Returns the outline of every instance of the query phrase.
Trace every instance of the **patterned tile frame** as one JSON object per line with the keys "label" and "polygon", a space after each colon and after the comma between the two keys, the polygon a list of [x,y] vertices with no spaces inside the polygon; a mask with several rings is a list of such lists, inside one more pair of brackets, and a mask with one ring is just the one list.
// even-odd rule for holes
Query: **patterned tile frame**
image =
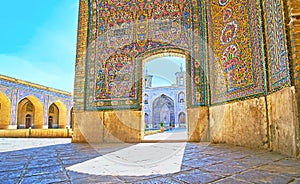
{"label": "patterned tile frame", "polygon": [[[201,3],[197,4],[195,0],[186,4],[186,8],[191,10],[183,17],[183,23],[179,24],[182,30],[177,31],[181,34],[165,35],[165,40],[172,40],[168,42],[159,41],[159,34],[153,34],[149,36],[150,33],[154,33],[155,26],[155,19],[150,19],[144,22],[139,20],[138,23],[122,25],[124,24],[116,25],[123,20],[114,20],[115,27],[108,29],[110,24],[99,24],[102,22],[110,22],[99,15],[105,13],[105,9],[112,8],[104,1],[90,0],[89,5],[89,27],[88,31],[89,35],[86,69],[85,110],[118,109],[140,109],[141,87],[140,75],[141,71],[141,65],[138,59],[140,55],[152,53],[153,54],[171,49],[188,51],[192,59],[189,64],[191,77],[190,84],[191,97],[190,106],[206,105],[206,86],[204,78],[205,70],[206,66],[204,65],[206,44],[205,36],[205,18],[202,16],[203,12]],[[171,26],[168,28],[175,28],[171,25],[178,23],[175,21],[169,23],[163,20],[158,28],[158,32],[163,25]],[[146,31],[142,29],[142,22],[147,27],[153,31]],[[136,11],[143,16],[149,16],[142,11]],[[126,7],[115,4],[115,8]],[[131,38],[139,38],[131,40],[138,40],[130,43]],[[126,73],[133,73],[134,75],[126,76]],[[178,39],[172,39],[177,36],[183,36]],[[124,77],[130,83],[124,83]],[[149,1],[150,4],[158,1]],[[138,6],[142,5],[134,1]],[[199,15],[195,14],[199,9]],[[184,37],[184,31],[188,36]],[[203,23],[204,26],[197,26]],[[113,74],[110,77],[109,71]],[[144,17],[140,20],[146,20]],[[115,81],[116,77],[120,79]],[[125,88],[129,86],[130,90]],[[96,5],[100,5],[98,9]],[[139,25],[141,29],[137,29]],[[191,37],[196,39],[188,39]],[[108,78],[112,77],[112,81]],[[190,17],[186,16],[189,13]],[[147,37],[147,39],[142,38]]]}

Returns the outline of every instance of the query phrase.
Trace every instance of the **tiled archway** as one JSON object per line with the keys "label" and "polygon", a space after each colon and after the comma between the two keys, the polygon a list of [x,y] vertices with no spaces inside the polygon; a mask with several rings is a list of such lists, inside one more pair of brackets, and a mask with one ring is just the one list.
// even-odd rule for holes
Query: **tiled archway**
{"label": "tiled archway", "polygon": [[[18,109],[17,118],[18,128],[29,128],[26,124],[26,120],[29,121],[29,118],[26,119],[26,116],[29,115],[31,116],[30,120],[30,127],[34,128],[41,129],[43,128],[43,121],[44,113],[44,109],[42,104],[38,98],[34,96],[28,96],[19,101],[18,105]],[[29,122],[27,123],[28,125],[29,123]]]}
{"label": "tiled archway", "polygon": [[[61,102],[59,101],[57,101],[53,103],[49,106],[48,118],[50,116],[54,117],[53,118],[53,119],[55,126],[53,127],[58,128],[66,128],[67,114],[67,109],[65,105]],[[52,114],[50,111],[51,105],[54,109],[54,111]]]}

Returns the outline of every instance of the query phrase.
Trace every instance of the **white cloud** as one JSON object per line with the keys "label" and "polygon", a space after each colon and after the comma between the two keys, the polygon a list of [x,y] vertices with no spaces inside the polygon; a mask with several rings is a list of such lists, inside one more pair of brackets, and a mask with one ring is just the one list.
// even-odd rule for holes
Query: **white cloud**
{"label": "white cloud", "polygon": [[62,1],[62,5],[58,7],[54,12],[52,17],[40,27],[37,27],[34,36],[19,54],[23,57],[27,59],[33,59],[38,60],[44,64],[53,63],[60,64],[60,67],[74,66],[75,61],[76,49],[77,20],[78,3],[67,4]]}
{"label": "white cloud", "polygon": [[1,54],[0,55],[0,61],[1,65],[6,67],[0,67],[0,72],[1,74],[20,79],[25,80],[27,81],[41,84],[46,85],[50,83],[55,83],[60,78],[56,76],[51,74],[53,72],[49,71],[45,71],[48,69],[42,68],[38,68],[37,66],[33,65],[31,61],[28,61],[21,58],[17,56],[12,56]]}

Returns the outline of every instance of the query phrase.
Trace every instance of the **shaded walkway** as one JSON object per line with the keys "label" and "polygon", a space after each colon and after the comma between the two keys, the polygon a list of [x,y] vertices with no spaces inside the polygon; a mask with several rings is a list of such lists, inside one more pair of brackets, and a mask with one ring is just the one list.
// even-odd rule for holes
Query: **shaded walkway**
{"label": "shaded walkway", "polygon": [[[255,150],[239,147],[234,147],[226,145],[215,145],[199,143],[152,143],[130,144],[105,144],[101,145],[79,144],[71,144],[69,139],[43,139],[44,144],[49,141],[50,145],[39,145],[38,140],[34,139],[22,139],[23,143],[22,148],[16,149],[18,145],[13,143],[19,139],[0,139],[0,146],[5,145],[5,149],[2,149],[0,156],[0,183],[300,183],[300,161],[292,159],[280,154],[259,150]],[[24,149],[25,144],[30,144],[33,148],[28,147]],[[56,140],[58,144],[52,144]]]}

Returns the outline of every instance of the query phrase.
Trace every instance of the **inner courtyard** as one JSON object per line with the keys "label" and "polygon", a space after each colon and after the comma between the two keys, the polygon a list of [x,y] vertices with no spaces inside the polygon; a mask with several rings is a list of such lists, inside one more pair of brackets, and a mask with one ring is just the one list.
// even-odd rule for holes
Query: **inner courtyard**
{"label": "inner courtyard", "polygon": [[[144,114],[144,120],[141,125],[145,127],[145,136],[150,132],[158,132],[170,131],[177,129],[181,129],[182,133],[182,140],[187,140],[187,133],[186,129],[187,125],[186,108],[186,77],[185,66],[186,60],[184,56],[178,57],[171,56],[155,55],[143,61],[143,69],[142,104],[142,110]],[[168,70],[165,69],[166,66]]]}
{"label": "inner courtyard", "polygon": [[0,74],[0,184],[55,183],[163,183],[246,183],[276,183],[299,184],[300,180],[300,27],[300,0],[83,0],[78,0],[78,15],[76,57],[74,64],[74,88],[72,93]]}
{"label": "inner courtyard", "polygon": [[174,143],[148,143],[130,144],[126,143],[102,144],[71,143],[71,139],[49,139],[33,138],[29,139],[21,138],[1,138],[0,141],[0,170],[1,184],[20,183],[63,183],[67,184],[98,183],[112,183],[116,184],[125,183],[142,183],[146,184],[155,183],[159,184],[170,183],[174,184],[195,183],[286,183],[296,184],[300,182],[300,161],[281,154],[258,149],[252,149],[221,144],[195,143],[180,142]]}

